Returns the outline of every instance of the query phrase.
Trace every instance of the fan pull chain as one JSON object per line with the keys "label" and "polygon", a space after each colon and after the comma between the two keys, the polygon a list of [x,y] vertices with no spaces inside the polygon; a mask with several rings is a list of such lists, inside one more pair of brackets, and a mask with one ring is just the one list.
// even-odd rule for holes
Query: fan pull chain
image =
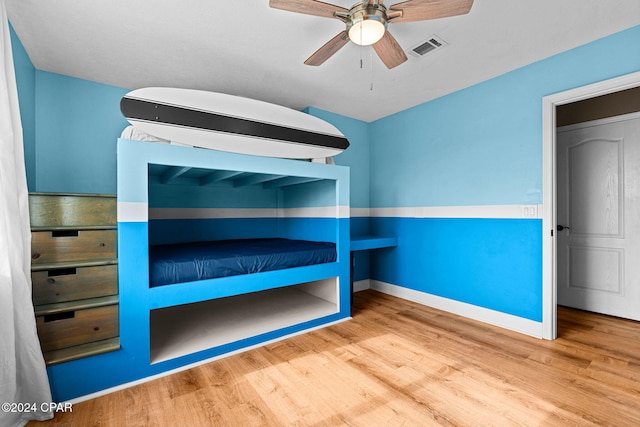
{"label": "fan pull chain", "polygon": [[373,49],[372,47],[369,51],[370,55],[370,64],[371,76],[370,87],[370,91],[373,91],[374,85],[374,80],[373,61]]}
{"label": "fan pull chain", "polygon": [[[359,48],[360,54],[360,69],[363,69],[363,58],[362,51],[363,53],[363,48],[361,48],[360,50]],[[360,29],[360,44],[362,47],[362,31],[363,33],[362,24],[359,29]]]}

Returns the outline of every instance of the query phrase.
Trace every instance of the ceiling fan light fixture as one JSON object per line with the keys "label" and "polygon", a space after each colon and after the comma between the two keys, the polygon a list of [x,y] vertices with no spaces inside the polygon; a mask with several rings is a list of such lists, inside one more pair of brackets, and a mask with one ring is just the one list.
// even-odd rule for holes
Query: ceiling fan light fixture
{"label": "ceiling fan light fixture", "polygon": [[387,27],[386,7],[378,2],[370,3],[366,0],[350,8],[349,12],[337,17],[346,23],[348,35],[350,40],[359,45],[366,46],[374,44],[380,40],[384,35]]}
{"label": "ceiling fan light fixture", "polygon": [[380,40],[383,37],[386,30],[384,22],[376,16],[372,16],[368,17],[364,17],[358,20],[352,22],[348,30],[350,40],[359,45],[366,46],[374,44]]}

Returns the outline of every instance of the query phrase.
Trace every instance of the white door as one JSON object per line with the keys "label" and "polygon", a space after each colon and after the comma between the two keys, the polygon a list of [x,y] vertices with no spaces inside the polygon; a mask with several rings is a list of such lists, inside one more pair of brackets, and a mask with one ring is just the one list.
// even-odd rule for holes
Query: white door
{"label": "white door", "polygon": [[559,128],[557,135],[557,303],[562,305],[631,319],[640,320],[640,113]]}

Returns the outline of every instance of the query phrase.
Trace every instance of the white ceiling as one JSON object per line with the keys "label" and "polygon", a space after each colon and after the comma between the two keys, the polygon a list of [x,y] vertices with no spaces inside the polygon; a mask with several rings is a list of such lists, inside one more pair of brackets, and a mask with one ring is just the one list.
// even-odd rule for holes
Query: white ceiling
{"label": "white ceiling", "polygon": [[[468,15],[421,22],[389,24],[389,30],[406,50],[435,34],[448,43],[447,47],[418,59],[409,55],[408,61],[392,70],[386,69],[370,47],[360,47],[350,43],[320,67],[303,66],[304,60],[345,27],[339,20],[303,15],[269,8],[267,0],[172,0],[5,0],[10,21],[37,69],[131,89],[150,86],[172,86],[215,91],[267,101],[297,109],[312,106],[366,121],[371,121],[491,78],[522,66],[630,27],[640,24],[640,0],[476,0]],[[356,0],[326,0],[349,9]],[[388,0],[387,6],[400,0]]]}

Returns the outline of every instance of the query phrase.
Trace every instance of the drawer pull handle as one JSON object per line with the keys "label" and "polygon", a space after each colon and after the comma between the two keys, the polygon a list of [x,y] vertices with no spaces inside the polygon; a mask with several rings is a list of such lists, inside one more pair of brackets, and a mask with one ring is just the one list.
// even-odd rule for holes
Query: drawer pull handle
{"label": "drawer pull handle", "polygon": [[94,331],[98,331],[101,329],[98,327],[94,327],[94,329],[93,327]]}
{"label": "drawer pull handle", "polygon": [[32,255],[32,259],[36,260],[37,259],[41,256],[41,254],[37,252],[34,252]]}
{"label": "drawer pull handle", "polygon": [[60,268],[62,269],[58,269],[50,270],[48,272],[48,277],[62,276],[65,275],[73,275],[77,274],[77,269],[75,268]]}
{"label": "drawer pull handle", "polygon": [[106,245],[106,243],[102,242],[98,245],[101,247],[105,247]]}
{"label": "drawer pull handle", "polygon": [[55,230],[51,232],[52,238],[63,237],[78,237],[80,231],[76,230]]}
{"label": "drawer pull handle", "polygon": [[70,319],[75,317],[75,311],[66,311],[68,312],[63,312],[46,315],[44,315],[44,322],[46,323],[61,320]]}

